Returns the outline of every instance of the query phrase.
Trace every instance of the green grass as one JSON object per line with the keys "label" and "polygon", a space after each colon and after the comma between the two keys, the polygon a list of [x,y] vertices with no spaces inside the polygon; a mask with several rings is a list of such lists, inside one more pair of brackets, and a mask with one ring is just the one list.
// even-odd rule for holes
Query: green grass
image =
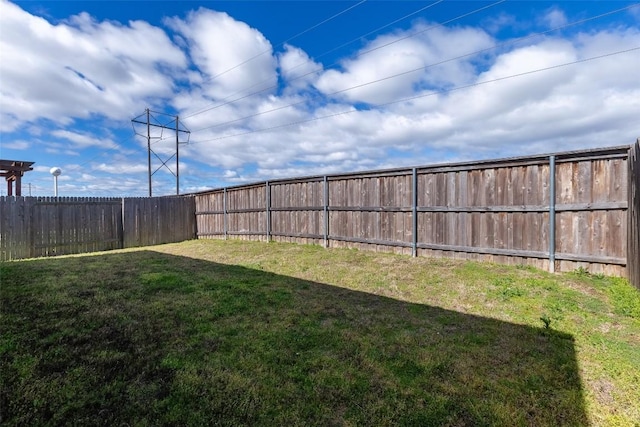
{"label": "green grass", "polygon": [[34,425],[118,425],[141,426],[179,425],[324,426],[335,425],[480,426],[640,425],[640,294],[624,280],[580,273],[553,275],[530,268],[431,259],[288,244],[207,240],[107,253],[1,263],[0,424],[11,426]]}

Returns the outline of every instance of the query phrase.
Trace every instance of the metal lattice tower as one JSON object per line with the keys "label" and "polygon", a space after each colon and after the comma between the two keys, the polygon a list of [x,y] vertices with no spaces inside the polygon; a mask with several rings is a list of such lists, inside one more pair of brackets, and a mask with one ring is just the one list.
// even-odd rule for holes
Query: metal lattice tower
{"label": "metal lattice tower", "polygon": [[[179,184],[179,148],[180,144],[188,143],[190,135],[190,131],[180,122],[179,117],[163,113],[152,111],[147,107],[144,113],[132,120],[132,124],[135,134],[146,138],[148,154],[148,175],[149,197],[152,197],[152,176],[157,172],[164,167],[176,178],[176,195],[180,195]],[[162,136],[165,130],[172,131],[175,133],[175,152],[169,157],[164,159],[152,149],[152,138],[158,142],[168,138]],[[152,153],[161,163],[152,173]],[[146,125],[146,133],[140,133],[136,128],[136,124]],[[160,130],[160,136],[151,136],[151,128],[155,128]],[[156,116],[169,117],[172,119],[164,123],[159,121]],[[174,158],[175,156],[175,172],[169,167],[168,162]],[[186,141],[180,141],[180,134],[186,135]],[[144,117],[144,121],[140,119]]]}

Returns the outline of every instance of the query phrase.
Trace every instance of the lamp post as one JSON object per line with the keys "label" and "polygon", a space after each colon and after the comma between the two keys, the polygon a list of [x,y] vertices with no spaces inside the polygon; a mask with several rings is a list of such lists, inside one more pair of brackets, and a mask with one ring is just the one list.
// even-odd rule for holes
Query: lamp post
{"label": "lamp post", "polygon": [[60,174],[61,176],[62,170],[58,167],[54,167],[50,169],[50,173],[53,175],[54,179],[54,196],[58,198],[58,184],[57,179]]}

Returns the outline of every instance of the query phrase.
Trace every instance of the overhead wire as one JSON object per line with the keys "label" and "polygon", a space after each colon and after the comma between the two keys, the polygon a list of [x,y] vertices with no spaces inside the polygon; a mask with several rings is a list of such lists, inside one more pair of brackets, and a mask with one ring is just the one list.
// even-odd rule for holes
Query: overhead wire
{"label": "overhead wire", "polygon": [[359,53],[359,57],[360,56],[370,53],[389,46],[399,42],[419,35],[436,28],[442,27],[445,25],[458,20],[487,9],[498,5],[507,1],[508,0],[498,0],[498,1],[475,10],[464,14],[452,19],[439,23],[433,25],[418,31],[409,34],[403,37],[398,38],[393,40],[389,42],[364,51]]}
{"label": "overhead wire", "polygon": [[[366,37],[376,33],[388,27],[404,20],[436,5],[443,2],[445,0],[438,0],[404,16],[375,29],[361,35],[329,50],[314,56],[316,60],[349,45]],[[225,101],[232,97],[255,87],[269,82],[271,79],[266,79],[238,91],[237,91],[222,99],[219,101]],[[217,107],[202,109],[188,115],[184,116],[184,120],[211,110],[217,108]],[[273,85],[248,95],[249,96],[277,87],[277,85]],[[294,70],[306,64],[306,62],[302,62],[288,69],[288,71]],[[307,73],[290,80],[293,81],[309,75],[311,73]],[[238,100],[230,101],[231,104]],[[227,105],[226,103],[219,106]],[[244,97],[239,99],[244,99]]]}
{"label": "overhead wire", "polygon": [[[166,116],[177,117],[166,113],[150,110],[149,111],[149,118],[155,120],[156,124],[160,124],[167,127],[169,123],[173,123],[173,119],[169,122],[165,123],[160,122],[152,113]],[[154,141],[150,144],[155,144],[162,141],[175,138],[175,133],[174,135],[166,136],[154,137]],[[186,132],[190,133],[189,129],[187,129],[183,122],[181,127],[185,129],[179,129],[179,131]],[[132,120],[135,120],[145,115],[147,113],[143,113]],[[161,135],[164,133],[161,131]],[[135,133],[135,126],[134,131]]]}
{"label": "overhead wire", "polygon": [[[334,19],[365,3],[368,0],[362,0],[354,5],[352,5],[341,11],[304,30],[287,39],[275,46],[281,46],[309,32]],[[204,81],[210,81],[227,73],[234,70],[264,54],[271,52],[271,48],[262,52],[216,75],[209,78]],[[116,145],[103,151],[90,159],[75,167],[67,170],[67,172],[75,172],[96,159],[121,147]],[[168,138],[169,137],[160,137],[153,142],[154,144]],[[183,120],[189,117],[189,116],[183,118]]]}
{"label": "overhead wire", "polygon": [[[372,105],[373,109],[414,100],[453,92],[511,79],[568,66],[613,56],[634,51],[640,50],[640,46],[632,48],[618,51],[555,65],[502,77],[447,89],[440,90],[404,98],[384,103]],[[215,141],[262,132],[308,123],[330,118],[362,111],[357,109],[352,109],[326,115],[270,127],[251,130],[237,133],[229,135],[225,135],[210,139],[192,142],[191,145],[195,144]]]}
{"label": "overhead wire", "polygon": [[[382,26],[368,32],[362,35],[322,53],[318,55],[314,56],[314,60],[325,56],[351,44],[357,41],[361,41],[362,39],[371,35],[376,34],[385,29],[408,18],[426,10],[439,4],[445,0],[437,0],[437,1],[421,8],[408,14],[394,20]],[[298,68],[305,64],[302,63],[289,69],[288,71]]]}
{"label": "overhead wire", "polygon": [[[325,94],[328,97],[384,81],[416,72],[421,71],[440,65],[500,48],[509,45],[518,43],[577,25],[623,11],[631,8],[640,6],[640,2],[628,6],[562,25],[554,28],[498,43],[491,46],[434,63],[398,73],[360,84]],[[195,130],[191,133],[195,133],[243,121],[252,118],[298,105],[305,104],[306,100],[299,101],[259,112],[236,119],[222,122],[209,126]]]}
{"label": "overhead wire", "polygon": [[[341,11],[304,30],[290,37],[276,46],[281,46],[309,32],[334,19],[367,2],[367,0],[361,0],[354,5],[352,5]],[[82,163],[66,170],[65,173],[75,172],[82,169],[82,168],[96,159],[122,147],[114,143],[114,145],[102,151],[97,155]],[[218,74],[210,77],[206,81],[210,81],[238,68],[264,54],[272,51],[268,49]],[[160,137],[153,142],[156,143],[169,138],[170,137]],[[39,180],[35,180],[35,182],[44,181],[40,178]],[[142,150],[141,148],[136,146],[136,148]]]}
{"label": "overhead wire", "polygon": [[[408,35],[389,42],[366,51],[359,52],[350,59],[354,60],[372,52],[399,42],[437,28],[446,26],[445,25],[471,15],[482,11],[507,1],[508,0],[498,0],[498,1],[450,19],[441,23],[438,23],[421,30],[412,33]],[[195,116],[233,103],[252,96],[278,87],[277,84],[252,93],[250,93],[230,101],[224,102],[183,117],[185,120]],[[320,69],[309,72],[288,80],[290,82],[295,81],[307,76],[323,70],[322,66]],[[340,64],[340,62],[334,62],[326,67],[327,69]]]}
{"label": "overhead wire", "polygon": [[[426,94],[422,94],[385,103],[370,106],[373,108],[377,108],[398,103],[405,102],[415,99],[447,93],[514,78],[558,68],[590,61],[638,50],[640,47],[634,48],[583,59],[571,62],[529,71],[517,74],[494,79],[489,81],[479,82],[463,86],[435,91]],[[331,95],[343,92],[409,73],[458,59],[502,46],[506,44],[520,41],[564,28],[568,26],[577,24],[608,15],[633,7],[637,7],[638,3],[614,11],[608,12],[598,16],[581,20],[573,23],[540,33],[509,41],[484,49],[479,52],[474,52],[423,67],[373,81],[332,93]],[[316,121],[350,113],[362,110],[349,110],[341,112],[309,119],[266,128],[252,130],[230,135],[225,135],[211,139],[191,142],[193,144],[202,143],[235,137],[254,133],[263,132]],[[72,172],[80,169],[85,165],[104,155],[121,147],[115,144],[114,146],[101,153],[96,156],[69,170]],[[370,50],[361,52],[357,57],[405,39],[427,31],[430,27],[419,32],[394,41],[385,45],[382,45]],[[455,20],[495,5],[505,2],[507,0],[501,0],[497,2],[474,11],[437,25],[435,26],[442,26]],[[253,115],[229,122],[217,124],[212,127],[216,127],[253,117],[257,115],[279,110],[300,103],[295,103],[283,107]],[[289,39],[290,40],[318,26],[327,21],[320,23]],[[206,111],[202,111],[182,118],[185,119]],[[307,73],[294,79],[299,79],[312,73]],[[202,131],[211,127],[193,131],[193,133]],[[242,64],[238,64],[234,69],[251,60],[251,58]],[[336,50],[344,46],[344,44],[333,49]],[[265,90],[248,95],[249,97]],[[356,6],[362,4],[365,0],[359,2]],[[224,105],[235,102],[235,100],[228,103]],[[392,25],[392,22],[386,26]],[[141,150],[142,148],[135,146]],[[35,180],[37,182],[43,180]],[[397,19],[394,23],[399,21]],[[219,107],[217,106],[210,109]]]}
{"label": "overhead wire", "polygon": [[[365,3],[368,0],[361,0],[356,4],[351,6],[312,26],[276,45],[278,47],[283,45],[298,37],[303,35],[324,24]],[[221,76],[240,67],[265,54],[271,52],[271,48],[263,51],[226,70],[208,78],[203,81],[206,82],[211,81]]]}

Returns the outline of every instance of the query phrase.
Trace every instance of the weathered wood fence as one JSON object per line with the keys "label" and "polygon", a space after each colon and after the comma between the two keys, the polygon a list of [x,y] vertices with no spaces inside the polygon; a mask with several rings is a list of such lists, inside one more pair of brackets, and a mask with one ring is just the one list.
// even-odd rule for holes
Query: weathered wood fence
{"label": "weathered wood fence", "polygon": [[437,165],[413,168],[278,180],[220,189],[195,195],[198,238],[238,238],[286,241],[393,251],[417,255],[477,259],[510,264],[525,264],[555,271],[571,271],[581,267],[591,272],[628,276],[632,269],[637,276],[638,242],[638,145],[630,146],[487,161]]}
{"label": "weathered wood fence", "polygon": [[57,197],[0,197],[0,260],[5,261],[15,259],[90,252],[174,242],[195,238],[194,197],[115,198]]}
{"label": "weathered wood fence", "polygon": [[428,256],[474,259],[510,264],[526,264],[553,271],[571,271],[581,267],[591,272],[625,276],[640,290],[640,141],[628,146],[516,158],[279,180],[225,188],[187,196],[146,198],[82,198],[0,197],[0,260],[97,251],[174,242],[196,238],[238,238],[320,244],[330,247],[344,246]]}

